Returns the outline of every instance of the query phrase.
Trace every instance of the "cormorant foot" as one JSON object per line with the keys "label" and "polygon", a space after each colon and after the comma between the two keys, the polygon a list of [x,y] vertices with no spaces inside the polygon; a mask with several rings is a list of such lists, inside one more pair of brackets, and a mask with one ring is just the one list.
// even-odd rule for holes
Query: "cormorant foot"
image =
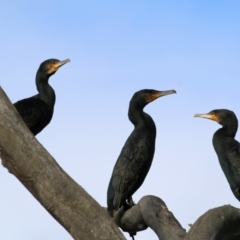
{"label": "cormorant foot", "polygon": [[134,206],[135,204],[131,196],[127,201],[128,201],[128,206],[129,204],[130,208]]}
{"label": "cormorant foot", "polygon": [[136,234],[136,232],[133,233],[129,233],[130,235],[131,238],[132,236],[132,240],[136,239],[134,237]]}

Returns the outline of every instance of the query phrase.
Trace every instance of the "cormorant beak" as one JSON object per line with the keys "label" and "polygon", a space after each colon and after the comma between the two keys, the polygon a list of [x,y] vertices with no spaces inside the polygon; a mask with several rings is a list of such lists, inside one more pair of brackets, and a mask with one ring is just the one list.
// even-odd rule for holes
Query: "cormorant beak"
{"label": "cormorant beak", "polygon": [[151,94],[151,101],[152,101],[160,97],[165,96],[167,95],[176,93],[176,91],[174,90],[170,90],[166,91],[156,91],[155,93]]}
{"label": "cormorant beak", "polygon": [[70,62],[70,59],[67,59],[65,60],[52,63],[48,71],[48,74],[54,74],[60,67],[69,62]]}
{"label": "cormorant beak", "polygon": [[55,71],[59,69],[60,67],[69,62],[70,62],[70,59],[68,59],[54,63],[52,67],[56,70]]}
{"label": "cormorant beak", "polygon": [[219,120],[217,116],[213,113],[209,112],[211,113],[203,114],[195,114],[194,117],[197,117],[209,119],[214,121],[219,122]]}

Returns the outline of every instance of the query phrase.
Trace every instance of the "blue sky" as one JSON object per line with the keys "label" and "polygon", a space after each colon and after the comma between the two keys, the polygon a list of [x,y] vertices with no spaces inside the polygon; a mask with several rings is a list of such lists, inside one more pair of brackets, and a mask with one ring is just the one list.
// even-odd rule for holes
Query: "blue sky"
{"label": "blue sky", "polygon": [[[123,145],[133,128],[127,117],[128,103],[134,92],[146,88],[161,90],[175,89],[177,94],[163,97],[148,105],[145,109],[153,118],[157,127],[156,151],[151,169],[143,185],[133,197],[136,202],[144,195],[151,194],[162,198],[184,227],[188,230],[188,224],[193,222],[208,209],[226,204],[238,207],[239,203],[232,194],[219,164],[211,142],[213,133],[221,126],[214,122],[193,118],[194,113],[205,113],[218,108],[226,108],[234,111],[240,117],[239,101],[240,53],[240,18],[239,13],[240,5],[238,1],[64,1],[54,1],[45,2],[36,0],[16,2],[0,1],[1,55],[0,59],[1,73],[1,86],[13,102],[36,94],[35,75],[40,63],[49,58],[65,59],[70,57],[71,62],[62,68],[50,79],[50,83],[55,90],[57,98],[54,115],[51,123],[37,138],[70,176],[86,189],[101,205],[106,206],[106,191],[113,167]],[[71,239],[70,235],[51,217],[14,176],[10,175],[3,166],[0,170],[1,215],[0,224],[1,238],[9,240],[50,240],[54,239],[63,240]],[[150,229],[137,235],[137,240],[150,239],[158,239]],[[235,137],[240,140],[240,134]]]}

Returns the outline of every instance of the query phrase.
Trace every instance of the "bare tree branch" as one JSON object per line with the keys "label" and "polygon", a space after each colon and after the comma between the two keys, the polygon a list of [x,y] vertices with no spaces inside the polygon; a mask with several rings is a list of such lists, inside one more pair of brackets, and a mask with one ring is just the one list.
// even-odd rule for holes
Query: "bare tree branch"
{"label": "bare tree branch", "polygon": [[198,219],[191,228],[186,236],[185,240],[219,240],[217,239],[226,240],[240,240],[240,209],[238,209],[229,205],[226,205],[221,207],[215,208],[208,211],[200,217]]}
{"label": "bare tree branch", "polygon": [[133,207],[125,212],[122,207],[116,214],[113,221],[105,210],[80,186],[68,175],[63,170],[31,133],[27,128],[11,103],[3,91],[0,86],[0,155],[3,164],[32,194],[42,205],[71,235],[75,240],[108,240],[118,240],[125,239],[117,227],[118,226],[131,234],[147,229],[149,227],[155,232],[159,239],[164,240],[240,240],[240,210],[229,205],[210,210],[200,217],[193,225],[187,234],[178,221],[168,209],[166,205],[160,198],[153,196],[145,196]]}
{"label": "bare tree branch", "polygon": [[165,203],[158,197],[149,195],[150,196],[143,196],[140,200],[135,206],[128,210],[123,214],[123,209],[120,209],[118,213],[115,216],[115,220],[117,224],[121,227],[123,231],[128,231],[126,232],[132,233],[144,230],[148,227],[152,229],[161,240],[183,240],[186,234],[186,230],[182,228],[182,227],[178,221],[174,216],[168,209]]}
{"label": "bare tree branch", "polygon": [[187,234],[185,230],[174,216],[168,209],[165,203],[160,198],[153,196],[144,196],[135,206],[125,212],[123,208],[118,211],[114,217],[116,224],[124,231],[131,233],[142,231],[149,227],[155,232],[159,239],[164,240],[220,240],[240,240],[240,209],[227,205],[209,210],[199,218],[192,226]]}
{"label": "bare tree branch", "polygon": [[1,88],[0,89],[0,156],[2,160],[2,164],[21,182],[54,218],[71,234],[74,239],[88,240],[111,239],[121,240],[125,238],[103,208],[80,186],[68,175],[64,171],[30,132],[13,106]]}

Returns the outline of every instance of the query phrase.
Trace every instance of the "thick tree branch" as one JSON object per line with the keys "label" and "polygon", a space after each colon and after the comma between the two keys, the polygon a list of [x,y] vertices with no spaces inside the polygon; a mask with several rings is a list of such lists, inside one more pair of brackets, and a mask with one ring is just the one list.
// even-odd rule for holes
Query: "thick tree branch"
{"label": "thick tree branch", "polygon": [[22,183],[53,217],[71,234],[74,239],[82,240],[117,239],[115,240],[125,239],[122,234],[112,220],[100,205],[80,186],[68,175],[62,169],[30,132],[13,106],[1,88],[0,89],[0,156],[2,160],[2,164],[14,175],[19,179]]}
{"label": "thick tree branch", "polygon": [[240,240],[240,209],[238,209],[229,205],[226,205],[221,207],[215,208],[208,211],[200,217],[198,219],[191,228],[186,236],[185,240],[219,240],[217,239],[226,240]]}
{"label": "thick tree branch", "polygon": [[187,234],[178,221],[168,209],[165,203],[160,198],[153,196],[144,196],[135,206],[125,212],[123,208],[118,211],[114,217],[116,224],[124,231],[131,233],[142,231],[149,227],[154,231],[160,240],[221,240],[240,240],[240,209],[227,205],[209,210],[199,218],[192,226]]}
{"label": "thick tree branch", "polygon": [[22,182],[22,183],[45,208],[72,236],[75,240],[94,240],[98,239],[107,240],[116,240],[125,239],[117,227],[117,225],[123,229],[121,230],[131,233],[142,231],[149,227],[155,232],[159,239],[164,240],[219,240],[240,240],[240,210],[229,205],[210,210],[200,217],[193,225],[188,233],[182,228],[180,224],[161,199],[154,196],[145,196],[133,207],[125,212],[123,208],[119,210],[114,219],[117,224],[115,224],[104,209],[80,186],[69,176],[65,173],[57,163],[29,131],[3,91],[0,87],[0,155],[3,165]]}
{"label": "thick tree branch", "polygon": [[121,227],[123,231],[128,231],[126,232],[132,233],[144,230],[149,227],[155,232],[159,239],[164,240],[183,240],[186,234],[186,230],[182,228],[182,227],[178,221],[174,216],[168,209],[165,203],[158,197],[149,195],[142,198],[140,200],[135,206],[123,213],[123,209],[120,209],[115,216],[115,222]]}

